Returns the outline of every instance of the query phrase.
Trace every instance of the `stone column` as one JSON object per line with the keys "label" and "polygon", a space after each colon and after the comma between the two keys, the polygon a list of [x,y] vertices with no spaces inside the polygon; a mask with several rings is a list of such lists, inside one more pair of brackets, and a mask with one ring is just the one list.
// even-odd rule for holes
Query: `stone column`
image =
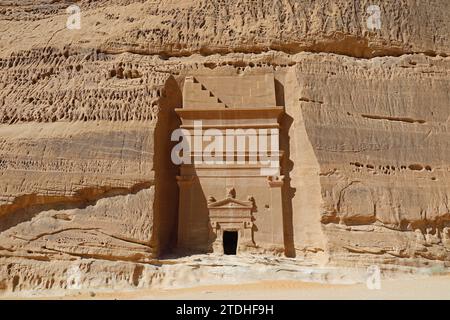
{"label": "stone column", "polygon": [[270,200],[271,216],[272,238],[272,243],[277,247],[284,248],[284,234],[283,221],[282,198],[282,189],[284,176],[271,176],[267,178],[267,179],[270,190]]}
{"label": "stone column", "polygon": [[194,176],[177,176],[177,180],[179,188],[179,204],[178,227],[178,239],[177,243],[178,247],[182,248],[186,248],[188,245],[188,241],[185,230],[189,227],[189,218],[191,207],[190,200],[191,202],[191,195],[192,185],[194,180]]}
{"label": "stone column", "polygon": [[216,237],[213,242],[212,245],[214,254],[222,254],[224,253],[223,246],[223,231],[220,225],[220,223],[216,222],[211,222],[211,226]]}
{"label": "stone column", "polygon": [[244,221],[246,222],[242,222],[242,227],[239,231],[238,251],[242,252],[255,247],[255,244],[253,240],[253,232],[252,230],[253,226],[253,222],[249,221]]}

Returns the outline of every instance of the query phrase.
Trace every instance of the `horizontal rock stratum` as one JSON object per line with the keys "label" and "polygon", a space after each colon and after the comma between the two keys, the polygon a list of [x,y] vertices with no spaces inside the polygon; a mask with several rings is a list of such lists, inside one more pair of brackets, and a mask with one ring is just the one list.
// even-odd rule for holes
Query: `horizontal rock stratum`
{"label": "horizontal rock stratum", "polygon": [[[0,10],[0,291],[78,288],[77,276],[81,273],[87,287],[104,288],[116,281],[122,287],[150,286],[158,274],[147,275],[165,256],[228,251],[224,243],[237,232],[238,254],[281,255],[322,264],[354,266],[364,265],[419,266],[437,262],[447,267],[450,260],[450,39],[449,0],[331,1],[253,0],[146,0],[78,1],[80,29],[66,28],[70,13],[66,1],[2,1]],[[258,166],[179,166],[171,160],[171,133],[180,128],[190,129],[196,119],[213,128],[279,128],[280,174],[256,177]],[[371,4],[380,7],[381,29],[368,29]]]}

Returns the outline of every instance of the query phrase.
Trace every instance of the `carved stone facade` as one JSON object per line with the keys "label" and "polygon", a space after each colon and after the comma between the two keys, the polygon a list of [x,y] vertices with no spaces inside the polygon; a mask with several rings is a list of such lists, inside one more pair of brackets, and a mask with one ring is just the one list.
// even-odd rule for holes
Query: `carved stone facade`
{"label": "carved stone facade", "polygon": [[[216,253],[223,253],[224,232],[237,232],[237,252],[262,249],[284,251],[283,226],[283,215],[281,189],[283,178],[280,174],[279,164],[282,154],[279,149],[279,118],[283,111],[283,106],[276,106],[275,81],[272,73],[237,77],[217,76],[190,76],[186,78],[183,93],[183,107],[177,110],[182,122],[181,128],[185,130],[185,136],[192,137],[189,158],[192,162],[181,164],[178,180],[180,189],[178,236],[178,247],[185,250],[212,251]],[[208,149],[208,132],[223,140],[218,144],[223,147],[223,153],[215,151],[213,161],[205,161],[203,151]]]}
{"label": "carved stone facade", "polygon": [[224,200],[208,202],[209,218],[213,233],[213,237],[209,241],[213,243],[213,251],[219,253],[223,253],[224,249],[224,232],[237,232],[238,240],[236,244],[238,251],[244,250],[248,247],[254,247],[255,244],[253,238],[253,222],[254,218],[252,214],[254,206],[252,201],[240,201],[229,195]]}

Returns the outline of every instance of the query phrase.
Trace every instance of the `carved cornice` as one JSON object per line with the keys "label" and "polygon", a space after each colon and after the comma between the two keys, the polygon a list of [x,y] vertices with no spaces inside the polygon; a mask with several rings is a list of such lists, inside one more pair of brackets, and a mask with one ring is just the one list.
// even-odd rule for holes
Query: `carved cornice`
{"label": "carved cornice", "polygon": [[267,118],[271,119],[276,118],[276,119],[281,115],[284,110],[284,107],[276,106],[269,106],[265,107],[264,106],[257,108],[189,108],[179,108],[175,109],[176,113],[182,118],[187,119],[258,119]]}
{"label": "carved cornice", "polygon": [[208,208],[211,209],[220,209],[224,208],[231,209],[247,209],[251,210],[253,207],[253,202],[251,201],[243,201],[235,199],[236,198],[227,197],[227,198],[217,201],[208,203]]}

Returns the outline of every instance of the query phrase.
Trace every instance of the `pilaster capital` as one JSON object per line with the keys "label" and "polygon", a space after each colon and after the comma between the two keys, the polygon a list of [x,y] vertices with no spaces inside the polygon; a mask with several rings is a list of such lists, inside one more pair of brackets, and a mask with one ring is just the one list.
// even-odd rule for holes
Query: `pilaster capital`
{"label": "pilaster capital", "polygon": [[268,184],[270,188],[278,187],[282,187],[284,183],[284,175],[279,175],[281,176],[268,176],[267,179]]}

